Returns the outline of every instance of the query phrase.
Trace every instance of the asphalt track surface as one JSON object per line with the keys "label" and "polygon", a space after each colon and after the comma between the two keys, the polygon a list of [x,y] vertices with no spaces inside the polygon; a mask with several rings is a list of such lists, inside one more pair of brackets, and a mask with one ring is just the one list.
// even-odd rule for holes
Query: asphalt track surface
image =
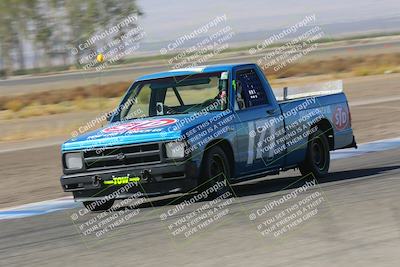
{"label": "asphalt track surface", "polygon": [[[77,224],[72,221],[71,216],[79,211],[79,209],[57,212],[46,215],[4,221],[0,221],[0,266],[191,266],[369,266],[397,266],[400,261],[400,182],[400,150],[389,150],[346,159],[333,161],[331,167],[331,175],[302,194],[301,199],[317,194],[323,195],[323,202],[317,207],[318,213],[277,237],[271,236],[263,237],[257,227],[260,220],[250,221],[249,215],[262,208],[268,203],[279,199],[303,185],[307,181],[295,172],[288,172],[272,180],[258,180],[233,187],[236,196],[228,207],[230,213],[187,238],[172,235],[168,227],[180,218],[175,215],[162,222],[159,216],[175,206],[169,205],[171,199],[154,201],[150,204],[142,204],[138,215],[100,238],[82,236],[78,233]],[[292,206],[300,198],[286,202],[274,209],[271,214],[276,214]],[[203,201],[186,207],[182,214],[186,215],[209,202]],[[85,221],[99,214],[86,215]]]}

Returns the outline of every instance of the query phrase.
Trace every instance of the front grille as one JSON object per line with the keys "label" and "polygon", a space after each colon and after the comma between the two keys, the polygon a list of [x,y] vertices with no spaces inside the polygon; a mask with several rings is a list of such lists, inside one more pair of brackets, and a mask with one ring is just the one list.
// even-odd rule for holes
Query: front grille
{"label": "front grille", "polygon": [[128,146],[120,147],[113,147],[109,148],[85,151],[83,152],[85,165],[87,170],[109,167],[133,166],[146,164],[159,163],[161,162],[161,145],[156,143],[154,144],[145,144]]}

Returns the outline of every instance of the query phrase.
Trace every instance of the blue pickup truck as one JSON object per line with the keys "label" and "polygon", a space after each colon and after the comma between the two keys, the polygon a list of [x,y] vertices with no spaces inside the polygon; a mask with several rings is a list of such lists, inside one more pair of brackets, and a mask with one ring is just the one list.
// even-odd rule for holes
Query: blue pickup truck
{"label": "blue pickup truck", "polygon": [[259,67],[254,64],[229,64],[173,70],[139,77],[128,89],[119,106],[108,115],[108,124],[103,127],[70,139],[62,145],[63,174],[60,181],[64,191],[72,192],[76,201],[82,201],[87,208],[93,211],[110,209],[116,199],[124,199],[140,192],[147,196],[190,192],[194,190],[203,190],[205,185],[212,186],[221,181],[233,183],[279,173],[286,170],[299,168],[302,175],[311,175],[315,178],[323,177],[328,173],[330,162],[330,151],[356,146],[351,125],[351,115],[345,94],[341,91],[290,95],[286,87],[282,98],[278,100],[268,81]]}

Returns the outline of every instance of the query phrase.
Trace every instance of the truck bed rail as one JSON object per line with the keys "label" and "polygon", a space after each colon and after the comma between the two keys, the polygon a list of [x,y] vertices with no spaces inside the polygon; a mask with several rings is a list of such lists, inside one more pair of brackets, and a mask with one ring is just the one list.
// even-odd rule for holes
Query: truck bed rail
{"label": "truck bed rail", "polygon": [[309,85],[298,87],[286,87],[282,89],[273,89],[275,96],[278,101],[283,101],[290,100],[307,97],[327,95],[335,94],[343,92],[343,80],[335,80],[337,81],[332,81],[321,83],[317,83]]}

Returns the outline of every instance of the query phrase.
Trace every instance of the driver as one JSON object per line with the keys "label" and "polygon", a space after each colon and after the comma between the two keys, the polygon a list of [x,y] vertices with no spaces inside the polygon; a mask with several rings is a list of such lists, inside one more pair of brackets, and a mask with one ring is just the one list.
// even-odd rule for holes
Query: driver
{"label": "driver", "polygon": [[223,90],[220,90],[218,94],[215,98],[215,99],[220,100],[222,101],[220,102],[226,102],[227,96],[227,91],[225,89],[221,89]]}
{"label": "driver", "polygon": [[217,95],[214,99],[218,101],[220,105],[221,109],[221,110],[226,108],[225,107],[227,102],[227,87],[226,80],[223,80],[221,79],[220,78],[218,87],[219,91]]}

